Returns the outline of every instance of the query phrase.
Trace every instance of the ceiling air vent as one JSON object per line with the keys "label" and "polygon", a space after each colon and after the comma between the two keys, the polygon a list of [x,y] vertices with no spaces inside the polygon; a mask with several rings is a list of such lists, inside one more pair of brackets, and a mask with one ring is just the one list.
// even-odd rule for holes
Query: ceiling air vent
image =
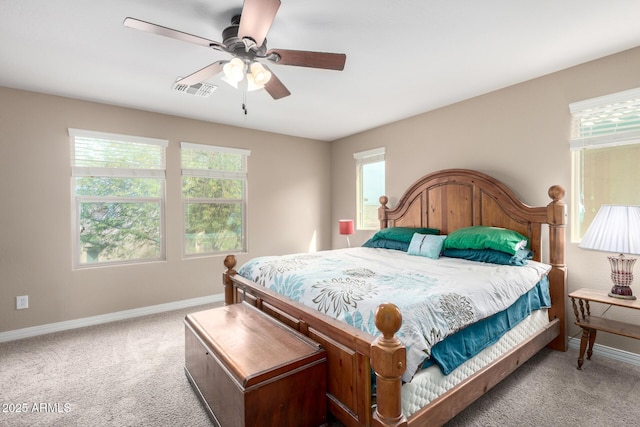
{"label": "ceiling air vent", "polygon": [[191,86],[177,83],[181,78],[180,76],[173,85],[173,89],[182,92],[194,95],[201,97],[209,97],[217,88],[217,86],[205,83],[198,83]]}

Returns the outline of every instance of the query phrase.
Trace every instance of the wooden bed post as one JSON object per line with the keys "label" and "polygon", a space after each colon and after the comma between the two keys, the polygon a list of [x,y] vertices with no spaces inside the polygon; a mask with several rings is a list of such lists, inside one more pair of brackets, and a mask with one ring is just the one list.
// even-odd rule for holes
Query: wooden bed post
{"label": "wooden bed post", "polygon": [[561,319],[559,336],[550,343],[549,347],[556,350],[567,351],[568,346],[567,339],[565,308],[567,295],[567,270],[565,262],[565,243],[566,221],[567,212],[565,203],[562,199],[565,194],[565,189],[558,185],[555,185],[549,188],[548,194],[552,201],[547,207],[547,212],[549,231],[550,263],[552,267],[548,275],[550,283],[550,293],[552,301],[552,306],[549,310],[550,319],[557,318]]}
{"label": "wooden bed post", "polygon": [[402,375],[406,367],[406,349],[394,334],[400,329],[402,322],[402,316],[398,307],[390,303],[380,304],[376,310],[375,317],[375,325],[383,335],[375,339],[371,346],[371,365],[376,375],[377,406],[373,416],[372,427],[396,427],[407,426],[406,417],[402,414],[401,403],[401,395]]}
{"label": "wooden bed post", "polygon": [[227,269],[223,274],[223,279],[225,298],[225,305],[229,305],[234,303],[234,290],[233,283],[231,280],[231,276],[233,276],[238,272],[233,268],[237,265],[237,261],[234,255],[227,255],[224,260],[224,264]]}
{"label": "wooden bed post", "polygon": [[378,217],[380,225],[380,229],[384,229],[388,227],[386,212],[388,208],[387,208],[386,204],[388,203],[388,197],[386,196],[380,196],[379,201],[381,205],[378,209]]}

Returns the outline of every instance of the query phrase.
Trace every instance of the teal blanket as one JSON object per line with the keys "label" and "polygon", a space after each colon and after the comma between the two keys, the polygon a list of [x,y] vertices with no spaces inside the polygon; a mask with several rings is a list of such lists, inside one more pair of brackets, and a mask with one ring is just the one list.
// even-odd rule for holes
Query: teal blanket
{"label": "teal blanket", "polygon": [[545,276],[535,287],[526,294],[520,297],[515,303],[505,310],[471,325],[434,345],[431,351],[431,358],[426,360],[422,367],[426,367],[434,363],[438,365],[444,374],[447,375],[460,365],[497,341],[507,332],[518,324],[534,311],[543,308],[549,308],[551,304],[549,290],[548,278]]}

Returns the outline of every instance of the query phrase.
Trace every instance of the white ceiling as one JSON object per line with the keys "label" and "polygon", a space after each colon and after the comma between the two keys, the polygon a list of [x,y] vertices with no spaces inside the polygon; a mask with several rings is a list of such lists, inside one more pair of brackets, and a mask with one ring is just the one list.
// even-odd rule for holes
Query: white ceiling
{"label": "white ceiling", "polygon": [[171,90],[173,82],[217,60],[230,58],[226,53],[124,27],[123,19],[132,17],[221,42],[221,32],[242,8],[242,0],[0,0],[0,85],[266,131],[330,141],[640,45],[640,0],[283,0],[267,38],[269,48],[277,48],[344,53],[348,56],[344,72],[276,65],[270,67],[293,95],[275,101],[263,90],[246,94],[248,114],[242,112],[243,92],[227,85],[216,76],[207,81],[219,87],[208,99]]}

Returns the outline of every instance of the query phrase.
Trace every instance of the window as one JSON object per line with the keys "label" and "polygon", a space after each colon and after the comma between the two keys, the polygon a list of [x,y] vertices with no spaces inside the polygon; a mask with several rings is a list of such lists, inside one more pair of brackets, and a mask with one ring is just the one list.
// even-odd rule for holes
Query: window
{"label": "window", "polygon": [[165,152],[169,141],[72,129],[68,129],[72,142],[72,170],[73,204],[72,225],[74,232],[74,265],[77,267],[161,260],[165,259],[164,237]]}
{"label": "window", "polygon": [[247,158],[251,151],[245,150],[187,143],[182,142],[181,146],[182,180],[182,194],[184,218],[184,252],[186,256],[246,251],[246,211]]}
{"label": "window", "polygon": [[379,148],[353,154],[357,165],[357,228],[363,230],[374,230],[379,228],[378,212],[380,196],[385,195],[385,148]]}
{"label": "window", "polygon": [[573,180],[572,185],[572,241],[580,241],[602,204],[640,205],[640,194],[637,190],[637,184],[640,180],[640,93],[640,88],[570,104],[570,109],[573,118],[571,143]]}

